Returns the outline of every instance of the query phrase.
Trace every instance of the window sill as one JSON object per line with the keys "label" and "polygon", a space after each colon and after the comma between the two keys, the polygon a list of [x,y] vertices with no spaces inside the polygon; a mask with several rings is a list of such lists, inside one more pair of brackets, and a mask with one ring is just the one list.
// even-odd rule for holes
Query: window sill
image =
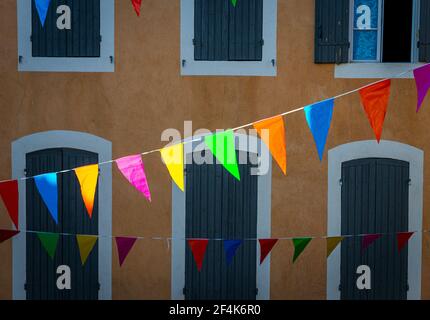
{"label": "window sill", "polygon": [[277,75],[276,63],[274,66],[271,61],[264,62],[264,61],[198,61],[189,61],[187,60],[181,68],[181,75],[184,76],[273,76],[273,77]]}
{"label": "window sill", "polygon": [[399,74],[407,71],[411,71],[397,78],[401,78],[408,79],[413,78],[413,74],[412,70],[425,64],[421,63],[349,63],[347,64],[341,64],[335,66],[334,77],[337,78],[363,79],[370,78],[380,79],[389,78],[394,78]]}

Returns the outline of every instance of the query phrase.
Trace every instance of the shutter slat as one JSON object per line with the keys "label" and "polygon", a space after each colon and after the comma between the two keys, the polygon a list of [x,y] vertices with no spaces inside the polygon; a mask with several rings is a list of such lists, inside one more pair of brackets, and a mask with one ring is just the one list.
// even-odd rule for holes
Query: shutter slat
{"label": "shutter slat", "polygon": [[426,63],[430,62],[430,1],[426,0],[420,0],[420,18],[419,41],[419,62],[426,62]]}

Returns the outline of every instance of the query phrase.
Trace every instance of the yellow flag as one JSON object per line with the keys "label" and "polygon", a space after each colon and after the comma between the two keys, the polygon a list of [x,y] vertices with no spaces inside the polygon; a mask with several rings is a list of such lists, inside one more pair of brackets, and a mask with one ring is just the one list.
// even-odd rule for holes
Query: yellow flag
{"label": "yellow flag", "polygon": [[160,151],[163,160],[166,165],[171,176],[173,180],[180,189],[184,192],[184,165],[183,146],[183,142],[178,144],[164,148]]}
{"label": "yellow flag", "polygon": [[83,235],[77,235],[76,238],[78,243],[82,265],[84,265],[87,259],[98,239],[98,237],[97,236]]}
{"label": "yellow flag", "polygon": [[81,190],[82,197],[88,213],[88,214],[91,219],[93,210],[94,200],[95,194],[98,180],[99,168],[97,164],[93,165],[90,165],[77,168],[74,170],[79,182]]}
{"label": "yellow flag", "polygon": [[329,257],[334,250],[338,245],[344,238],[344,237],[339,236],[341,237],[329,237],[325,240],[327,240],[327,257]]}

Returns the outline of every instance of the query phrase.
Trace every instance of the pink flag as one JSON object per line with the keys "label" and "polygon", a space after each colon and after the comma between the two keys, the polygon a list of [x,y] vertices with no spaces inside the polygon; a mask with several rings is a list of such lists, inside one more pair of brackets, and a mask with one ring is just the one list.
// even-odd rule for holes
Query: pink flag
{"label": "pink flag", "polygon": [[140,155],[133,155],[125,157],[116,160],[117,166],[126,179],[150,201],[151,201],[151,196],[150,191],[144,169],[144,166]]}
{"label": "pink flag", "polygon": [[430,88],[430,64],[426,65],[416,69],[413,71],[417,89],[417,99],[418,97],[416,112],[418,112],[426,96],[428,91]]}
{"label": "pink flag", "polygon": [[362,238],[362,252],[368,248],[371,244],[382,236],[381,234],[367,234],[369,235],[364,235]]}
{"label": "pink flag", "polygon": [[135,243],[137,239],[136,237],[115,237],[116,242],[118,251],[119,260],[120,266],[122,266],[127,256]]}

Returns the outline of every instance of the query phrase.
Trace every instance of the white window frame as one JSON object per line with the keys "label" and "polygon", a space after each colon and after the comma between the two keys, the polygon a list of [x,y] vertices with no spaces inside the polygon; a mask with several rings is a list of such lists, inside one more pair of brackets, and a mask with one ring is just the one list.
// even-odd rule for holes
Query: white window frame
{"label": "white window frame", "polygon": [[[186,235],[186,192],[182,192],[173,181],[172,184],[172,221],[171,272],[171,300],[184,300],[185,296],[183,290],[185,286],[185,263],[186,243],[185,239]],[[251,135],[247,136],[236,133],[236,150],[255,153],[258,154],[260,161],[267,161],[268,171],[258,176],[257,189],[258,187],[257,212],[257,238],[271,238],[271,206],[272,172],[272,158],[268,149],[264,143],[258,138]],[[258,300],[270,300],[270,256],[269,254],[261,266],[258,258],[256,260],[257,285],[258,291],[256,298]],[[202,144],[197,142],[184,144],[184,157],[185,163],[192,155],[193,151],[201,150]],[[256,243],[257,258],[259,255],[259,247]],[[248,143],[239,143],[242,141],[248,141]],[[205,145],[205,151],[210,152]],[[186,187],[186,175],[184,183]],[[259,150],[254,150],[255,146]],[[196,139],[195,135],[192,139]]]}
{"label": "white window frame", "polygon": [[194,0],[181,0],[180,24],[181,41],[180,39],[181,53],[181,76],[188,76],[277,76],[276,56],[277,22],[277,0],[263,0],[263,34],[264,44],[262,50],[262,61],[198,61],[194,60],[194,47],[193,43],[194,33]]}
{"label": "white window frame", "polygon": [[378,22],[378,37],[377,60],[373,61],[353,61],[353,50],[354,10],[354,0],[350,0],[350,24],[349,36],[350,42],[349,59],[349,63],[337,65],[335,67],[335,78],[373,78],[377,79],[386,78],[392,78],[404,73],[400,78],[413,78],[413,72],[409,71],[425,64],[418,62],[418,56],[419,52],[416,46],[418,39],[418,34],[420,19],[420,9],[419,0],[413,0],[413,9],[412,18],[413,22],[411,44],[411,63],[387,63],[381,62],[383,34],[382,18],[383,14],[383,4],[385,0],[378,0],[379,13]]}
{"label": "white window frame", "polygon": [[114,72],[114,0],[104,0],[100,1],[100,32],[102,39],[100,50],[100,57],[93,58],[85,57],[79,58],[57,57],[32,57],[32,47],[30,39],[32,31],[32,25],[31,0],[17,0],[18,41],[18,71],[41,72]]}
{"label": "white window frame", "polygon": [[[98,154],[99,162],[104,162],[112,159],[112,146],[111,142],[99,137],[86,133],[70,131],[46,131],[26,136],[12,142],[12,175],[14,179],[18,179],[24,176],[26,165],[26,154],[41,150],[53,148],[71,148],[93,152]],[[99,294],[99,300],[112,300],[112,243],[111,239],[112,229],[112,173],[111,164],[100,166],[100,172],[98,184],[99,188],[99,192],[98,205],[100,214],[99,217],[99,234],[105,236],[99,238],[98,242],[99,258],[99,271],[98,269],[100,287]],[[14,300],[26,300],[26,293],[25,289],[26,277],[26,233],[22,232],[13,238],[12,243],[12,275],[13,291],[12,295]],[[19,230],[26,230],[26,182],[23,180],[19,180]]]}
{"label": "white window frame", "polygon": [[[342,163],[348,161],[357,159],[374,157],[395,159],[409,162],[411,183],[409,188],[408,213],[408,223],[409,231],[415,231],[415,233],[408,243],[408,278],[409,290],[407,293],[407,300],[417,300],[421,299],[421,279],[422,257],[422,230],[423,208],[423,177],[424,155],[423,151],[412,146],[392,141],[387,141],[381,140],[380,144],[373,140],[348,143],[329,150],[328,155],[328,217],[327,232],[328,236],[337,236],[341,235],[341,188],[339,182],[341,178],[341,171]],[[339,289],[341,274],[341,246],[338,246],[329,257],[327,261],[327,300],[340,300],[341,296]]]}

